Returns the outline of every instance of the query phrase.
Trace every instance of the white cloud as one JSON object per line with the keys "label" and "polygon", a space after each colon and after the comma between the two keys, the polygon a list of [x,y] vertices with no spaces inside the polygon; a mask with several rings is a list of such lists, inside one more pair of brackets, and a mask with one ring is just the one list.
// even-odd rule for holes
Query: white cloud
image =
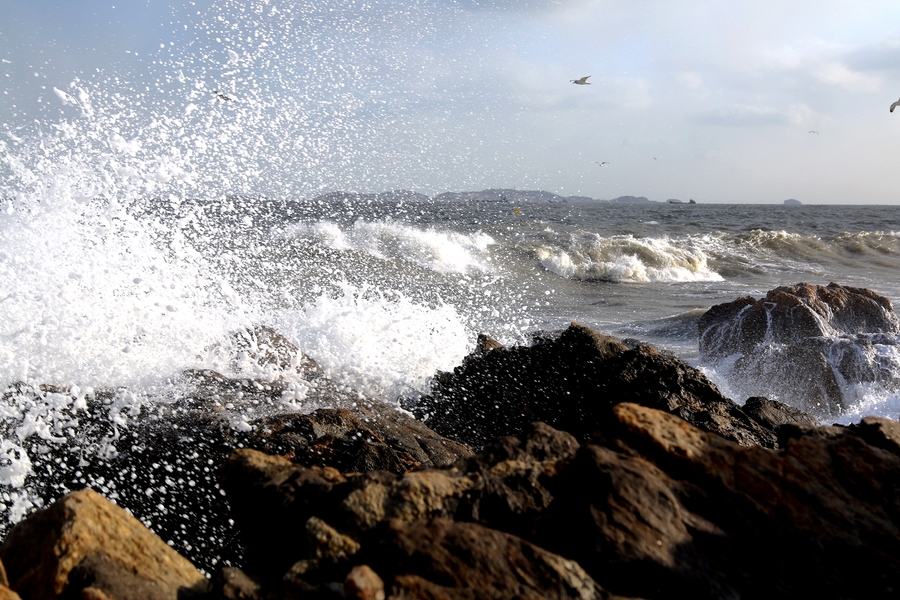
{"label": "white cloud", "polygon": [[879,78],[874,76],[852,71],[844,65],[840,63],[832,62],[820,66],[814,70],[813,75],[816,80],[826,84],[836,86],[852,91],[876,91],[880,88],[881,82]]}
{"label": "white cloud", "polygon": [[696,124],[735,127],[750,127],[780,125],[790,124],[793,120],[788,112],[772,107],[735,104],[730,106],[699,112],[689,116],[688,121]]}

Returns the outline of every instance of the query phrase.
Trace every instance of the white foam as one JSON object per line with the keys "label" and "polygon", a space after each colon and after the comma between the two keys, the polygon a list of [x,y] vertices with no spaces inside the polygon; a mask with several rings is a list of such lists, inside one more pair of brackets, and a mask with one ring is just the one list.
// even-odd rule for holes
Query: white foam
{"label": "white foam", "polygon": [[343,251],[350,250],[361,251],[382,260],[401,260],[440,273],[455,273],[488,272],[490,259],[488,248],[496,242],[489,235],[479,232],[465,234],[452,231],[443,231],[432,228],[419,228],[390,220],[374,221],[358,220],[347,228],[331,221],[296,224],[285,230],[284,235],[299,237],[312,236],[333,249]]}
{"label": "white foam", "polygon": [[671,240],[664,238],[637,238],[630,236],[603,237],[591,234],[572,235],[565,247],[556,243],[546,243],[536,248],[535,252],[542,266],[553,273],[569,279],[597,279],[624,282],[672,282],[721,281],[723,277],[709,268],[706,254],[689,240]]}
{"label": "white foam", "polygon": [[306,354],[316,360],[334,380],[371,397],[394,403],[398,398],[414,391],[426,391],[429,379],[439,370],[449,370],[456,366],[468,352],[472,336],[454,307],[442,304],[431,306],[416,303],[401,294],[384,292],[374,289],[343,284],[340,296],[326,294],[304,307],[304,311],[283,314],[276,326],[298,344]]}

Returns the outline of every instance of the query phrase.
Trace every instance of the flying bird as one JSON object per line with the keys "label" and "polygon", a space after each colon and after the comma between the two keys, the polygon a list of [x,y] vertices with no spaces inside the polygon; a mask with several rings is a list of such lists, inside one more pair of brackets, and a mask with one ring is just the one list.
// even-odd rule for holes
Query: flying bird
{"label": "flying bird", "polygon": [[602,167],[604,167],[608,165],[609,163],[608,161],[605,161],[601,162],[597,162],[598,165]]}
{"label": "flying bird", "polygon": [[[819,134],[819,132],[817,131],[810,130],[809,133],[812,134]],[[900,103],[900,101],[897,102]]]}
{"label": "flying bird", "polygon": [[590,83],[586,80],[591,76],[585,76],[575,80],[570,80],[573,84],[580,85],[590,85]]}
{"label": "flying bird", "polygon": [[233,101],[233,99],[218,91],[213,90],[217,97],[225,101]]}
{"label": "flying bird", "polygon": [[893,112],[896,107],[899,106],[900,106],[900,100],[899,100],[895,102],[890,106],[890,112]]}

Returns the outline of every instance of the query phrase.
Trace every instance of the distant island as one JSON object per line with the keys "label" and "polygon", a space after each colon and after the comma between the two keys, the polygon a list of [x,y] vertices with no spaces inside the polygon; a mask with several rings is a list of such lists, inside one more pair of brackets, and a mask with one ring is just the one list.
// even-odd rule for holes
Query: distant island
{"label": "distant island", "polygon": [[[540,203],[591,202],[621,204],[661,204],[642,196],[627,195],[608,200],[596,199],[582,195],[562,196],[551,192],[536,190],[492,189],[479,191],[445,192],[432,197],[407,190],[395,190],[377,193],[366,193],[339,191],[322,194],[312,199],[317,202],[332,202],[336,201],[353,202],[369,202],[373,201],[388,202],[416,202],[431,201],[468,203],[472,202],[495,203],[512,203],[517,204]],[[663,203],[674,204],[685,204],[682,200],[668,199]],[[697,204],[692,198],[687,204]]]}
{"label": "distant island", "polygon": [[782,203],[785,205],[791,205],[793,206],[802,205],[802,202],[798,200],[794,199],[787,199]]}

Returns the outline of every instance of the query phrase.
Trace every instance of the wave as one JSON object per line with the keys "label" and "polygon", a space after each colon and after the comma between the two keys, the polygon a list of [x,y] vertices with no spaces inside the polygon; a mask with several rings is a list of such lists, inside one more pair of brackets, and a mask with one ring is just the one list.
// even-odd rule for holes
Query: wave
{"label": "wave", "polygon": [[280,235],[291,237],[313,238],[332,249],[340,251],[360,251],[380,260],[399,260],[442,274],[463,274],[489,271],[491,258],[487,249],[496,242],[489,235],[479,232],[464,234],[452,231],[442,231],[432,228],[422,229],[388,220],[378,221],[358,220],[348,227],[332,221],[323,221],[296,224],[284,229]]}
{"label": "wave", "polygon": [[629,235],[621,235],[606,237],[590,233],[556,234],[545,230],[543,238],[532,250],[542,266],[549,271],[569,279],[623,282],[676,282],[721,281],[723,277],[709,267],[707,254],[690,238],[675,239],[661,238],[639,238]]}
{"label": "wave", "polygon": [[749,273],[774,273],[796,270],[817,273],[826,276],[838,268],[842,270],[859,266],[876,266],[892,268],[900,266],[900,236],[895,232],[869,231],[851,233],[847,232],[826,236],[792,233],[781,230],[774,231],[754,230],[746,233],[716,232],[694,238],[695,243],[704,249],[714,269],[728,277]]}

